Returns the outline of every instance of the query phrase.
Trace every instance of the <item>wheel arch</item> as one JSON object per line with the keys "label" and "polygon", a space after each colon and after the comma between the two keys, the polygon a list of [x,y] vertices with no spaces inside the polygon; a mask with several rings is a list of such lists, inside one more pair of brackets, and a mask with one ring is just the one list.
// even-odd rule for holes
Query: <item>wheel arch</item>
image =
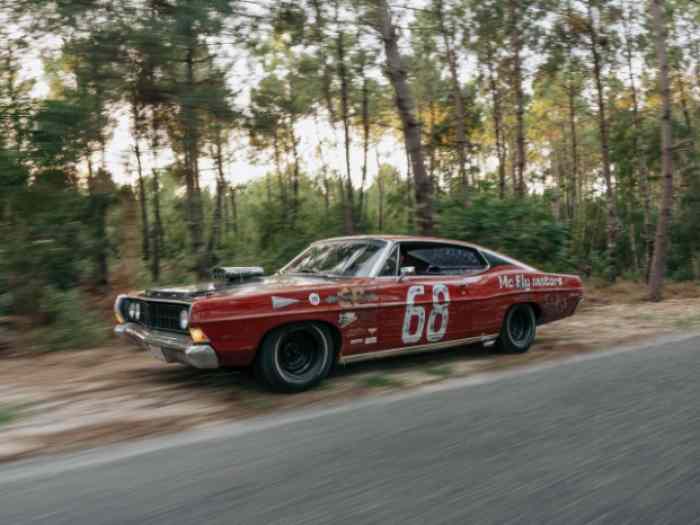
{"label": "wheel arch", "polygon": [[543,320],[543,310],[541,306],[537,302],[524,300],[522,301],[518,301],[511,304],[504,310],[503,316],[500,323],[504,323],[508,314],[508,312],[517,306],[524,305],[530,306],[533,310],[537,326],[541,325]]}
{"label": "wheel arch", "polygon": [[266,339],[274,332],[287,326],[293,325],[310,324],[317,324],[326,327],[330,332],[334,346],[334,358],[336,363],[342,351],[342,335],[338,326],[324,319],[305,319],[303,320],[287,320],[267,329],[261,336],[255,349],[255,356],[252,362],[255,362],[260,354],[260,350]]}
{"label": "wheel arch", "polygon": [[519,303],[521,304],[525,304],[530,306],[533,310],[535,317],[536,325],[539,326],[543,323],[543,309],[538,303],[534,302]]}

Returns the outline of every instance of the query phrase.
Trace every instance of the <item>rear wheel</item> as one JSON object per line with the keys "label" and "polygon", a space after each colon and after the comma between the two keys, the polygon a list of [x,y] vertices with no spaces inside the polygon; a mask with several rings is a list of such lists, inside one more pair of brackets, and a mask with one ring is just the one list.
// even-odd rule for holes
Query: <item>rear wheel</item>
{"label": "rear wheel", "polygon": [[496,348],[501,351],[509,353],[523,353],[527,352],[534,341],[536,333],[536,321],[535,314],[532,307],[527,304],[520,304],[514,306],[508,311],[504,320],[500,334],[496,344]]}
{"label": "rear wheel", "polygon": [[334,359],[334,348],[332,336],[328,328],[318,323],[296,323],[279,328],[270,333],[265,339],[260,349],[256,364],[257,377],[268,386],[276,391],[295,392],[303,391],[316,385],[326,377],[332,367]]}

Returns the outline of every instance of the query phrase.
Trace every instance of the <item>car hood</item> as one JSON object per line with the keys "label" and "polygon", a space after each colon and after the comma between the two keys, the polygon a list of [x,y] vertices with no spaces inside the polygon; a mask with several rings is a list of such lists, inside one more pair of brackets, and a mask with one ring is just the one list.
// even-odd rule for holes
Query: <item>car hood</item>
{"label": "car hood", "polygon": [[313,287],[318,288],[327,285],[333,286],[339,283],[348,281],[352,279],[338,278],[329,278],[310,275],[272,275],[263,277],[258,277],[238,283],[212,282],[204,282],[186,286],[160,287],[145,290],[142,295],[147,298],[184,301],[190,302],[197,299],[213,297],[242,296],[298,290],[300,288]]}

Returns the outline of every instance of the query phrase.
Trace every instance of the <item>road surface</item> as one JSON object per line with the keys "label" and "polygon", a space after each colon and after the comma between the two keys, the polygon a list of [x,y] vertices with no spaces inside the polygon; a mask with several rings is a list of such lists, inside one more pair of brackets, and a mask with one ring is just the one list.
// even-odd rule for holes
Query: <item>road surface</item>
{"label": "road surface", "polygon": [[633,351],[617,352],[489,379],[455,381],[438,388],[278,419],[265,419],[172,438],[95,451],[83,455],[0,466],[0,524],[227,524],[376,524],[603,523],[700,523],[700,338],[695,337]]}

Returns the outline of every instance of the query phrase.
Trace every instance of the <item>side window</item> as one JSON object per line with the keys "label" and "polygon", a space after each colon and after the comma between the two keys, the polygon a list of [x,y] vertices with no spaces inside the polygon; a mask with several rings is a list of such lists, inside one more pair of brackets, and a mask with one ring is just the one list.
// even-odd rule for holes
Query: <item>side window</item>
{"label": "side window", "polygon": [[398,245],[392,251],[381,270],[379,276],[398,276]]}
{"label": "side window", "polygon": [[487,266],[486,262],[478,251],[472,248],[457,245],[417,243],[413,245],[406,245],[403,251],[406,262],[401,265],[415,266],[417,275],[459,275],[480,270]]}
{"label": "side window", "polygon": [[505,259],[493,253],[485,251],[483,253],[488,262],[492,267],[503,266],[507,266],[514,265],[514,262]]}

